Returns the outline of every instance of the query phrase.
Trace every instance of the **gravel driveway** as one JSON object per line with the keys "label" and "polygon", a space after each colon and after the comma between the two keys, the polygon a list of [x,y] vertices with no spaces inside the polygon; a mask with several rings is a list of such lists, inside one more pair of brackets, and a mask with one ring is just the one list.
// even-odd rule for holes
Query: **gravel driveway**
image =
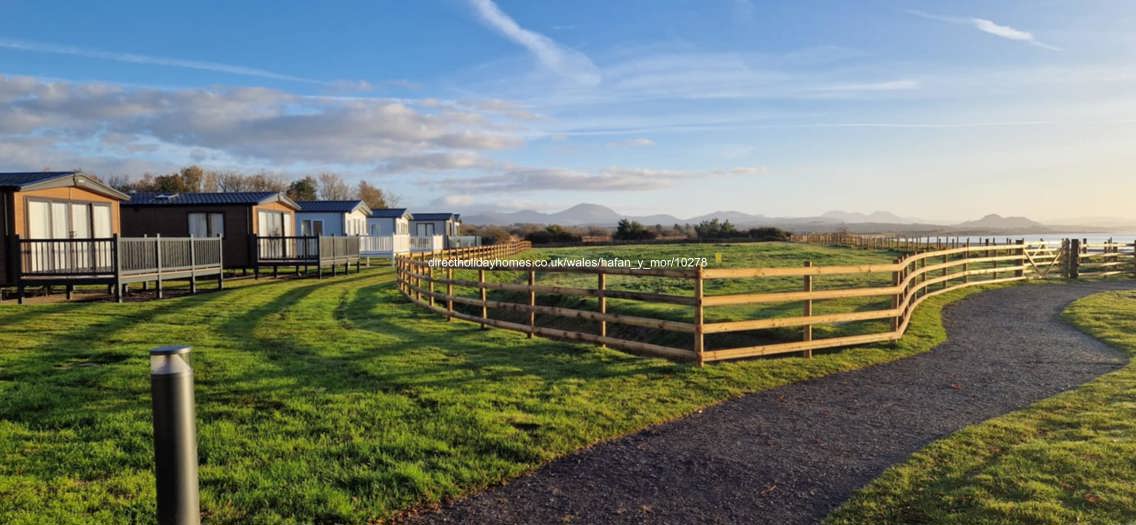
{"label": "gravel driveway", "polygon": [[410,518],[411,523],[815,523],[873,478],[934,440],[968,425],[1009,412],[1083,383],[1125,364],[1125,357],[1060,321],[1059,314],[1074,299],[1102,290],[1136,288],[1136,281],[1010,287],[982,293],[945,308],[944,321],[950,339],[930,352],[892,363],[785,386],[729,401],[695,415],[610,442],[554,462],[529,475],[430,513]]}

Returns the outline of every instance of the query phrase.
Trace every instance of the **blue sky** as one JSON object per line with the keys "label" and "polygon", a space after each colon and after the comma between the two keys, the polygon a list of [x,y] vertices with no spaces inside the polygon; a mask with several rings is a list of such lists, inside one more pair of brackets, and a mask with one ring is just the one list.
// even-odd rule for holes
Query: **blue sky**
{"label": "blue sky", "polygon": [[193,162],[215,170],[268,171],[296,175],[335,171],[354,181],[363,177],[401,195],[403,203],[418,208],[557,210],[590,201],[630,214],[665,212],[685,217],[722,209],[798,217],[835,209],[869,212],[878,209],[926,219],[962,219],[995,212],[1047,219],[1090,216],[1136,216],[1130,203],[1136,184],[1136,5],[1120,1],[946,2],[573,1],[569,2],[442,0],[406,2],[338,2],[319,8],[304,2],[102,2],[83,7],[45,2],[5,2],[0,28],[0,169],[81,168],[99,175],[161,173]]}

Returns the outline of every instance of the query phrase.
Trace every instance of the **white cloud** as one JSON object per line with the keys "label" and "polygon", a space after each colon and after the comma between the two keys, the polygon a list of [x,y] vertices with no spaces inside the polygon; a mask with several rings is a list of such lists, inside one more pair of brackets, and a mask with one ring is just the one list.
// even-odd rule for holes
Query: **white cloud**
{"label": "white cloud", "polygon": [[844,93],[857,92],[878,92],[903,91],[916,89],[920,87],[920,82],[916,80],[906,79],[877,82],[833,84],[814,88],[812,90],[818,92]]}
{"label": "white cloud", "polygon": [[654,141],[648,138],[639,137],[641,138],[630,138],[625,140],[613,141],[607,143],[608,146],[615,147],[631,148],[644,147],[651,147],[655,145]]}
{"label": "white cloud", "polygon": [[599,84],[601,77],[600,71],[585,54],[562,46],[546,36],[521,27],[514,19],[504,12],[491,0],[470,0],[471,4],[484,22],[502,35],[525,48],[536,57],[541,64],[560,75],[571,79],[581,84],[592,86]]}
{"label": "white cloud", "polygon": [[1023,42],[1053,51],[1061,51],[1061,48],[1038,41],[1032,33],[1009,26],[999,24],[991,20],[977,17],[956,17],[929,13],[918,10],[908,10],[907,13],[923,18],[954,24],[969,25],[980,31],[1006,39]]}
{"label": "white cloud", "polygon": [[353,90],[371,90],[370,84],[364,81],[326,81],[285,74],[251,67],[203,61],[154,56],[132,53],[107,51],[90,48],[48,43],[0,38],[0,48],[32,52],[65,55],[137,64],[154,65],[215,72],[228,74],[318,85]]}
{"label": "white cloud", "polygon": [[[242,88],[226,90],[129,88],[113,85],[42,81],[34,78],[0,76],[0,144],[35,136],[41,141],[19,157],[28,168],[60,157],[59,151],[88,152],[95,158],[116,155],[135,160],[151,159],[157,165],[188,162],[195,158],[230,159],[277,170],[306,164],[356,167],[362,169],[384,166],[401,170],[420,168],[440,170],[474,167],[484,162],[478,152],[514,147],[522,143],[520,137],[502,127],[477,116],[477,110],[435,109],[417,107],[400,100],[377,98],[311,98],[263,88]],[[494,112],[492,120],[505,118]]]}

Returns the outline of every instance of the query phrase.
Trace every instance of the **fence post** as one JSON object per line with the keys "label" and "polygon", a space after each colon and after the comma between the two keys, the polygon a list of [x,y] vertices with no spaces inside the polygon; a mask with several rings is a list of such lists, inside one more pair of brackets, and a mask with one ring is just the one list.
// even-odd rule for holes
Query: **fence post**
{"label": "fence post", "polygon": [[704,288],[703,267],[699,264],[696,268],[694,280],[694,324],[695,331],[694,335],[693,348],[696,355],[697,363],[699,367],[703,366],[705,361],[704,334]]}
{"label": "fence post", "polygon": [[[435,296],[434,265],[427,263],[428,281],[428,303],[431,307],[435,306]],[[431,262],[434,260],[432,258]]]}
{"label": "fence post", "polygon": [[1133,250],[1133,277],[1136,277],[1136,240],[1134,240],[1134,241],[1131,246],[1132,246]]}
{"label": "fence post", "polygon": [[447,322],[453,321],[452,320],[454,310],[453,293],[453,267],[447,267],[446,272],[447,283],[446,284],[447,314],[446,318]]}
{"label": "fence post", "polygon": [[535,309],[536,303],[535,280],[535,269],[530,269],[528,273],[529,299],[529,330],[528,337],[532,338],[535,332]]}
{"label": "fence post", "polygon": [[[479,288],[479,292],[481,304],[481,319],[487,319],[487,292],[485,278],[485,269],[478,269]],[[480,326],[482,330],[486,329],[487,325],[483,322]]]}
{"label": "fence post", "polygon": [[194,398],[192,369],[187,360],[191,348],[182,346],[164,346],[150,351],[152,405],[158,523],[165,525],[196,525],[200,523]]}
{"label": "fence post", "polygon": [[217,251],[218,265],[217,286],[218,290],[224,289],[224,273],[225,267],[224,263],[223,248],[224,239],[223,236],[217,236]]}
{"label": "fence post", "polygon": [[1069,279],[1079,279],[1079,263],[1082,247],[1082,241],[1079,239],[1072,239],[1070,249],[1070,264]]}
{"label": "fence post", "polygon": [[965,244],[964,261],[962,269],[964,273],[964,284],[968,284],[970,281],[969,267],[970,249],[971,242],[969,237],[968,237]]}
{"label": "fence post", "polygon": [[1018,250],[1018,256],[1019,254],[1018,263],[1019,269],[1015,271],[1015,277],[1019,278],[1024,277],[1024,268],[1027,262],[1026,257],[1026,251],[1024,238],[1016,241],[1017,246],[1018,245],[1022,247]]}
{"label": "fence post", "polygon": [[[813,292],[813,275],[807,274],[803,276],[803,292]],[[803,326],[803,341],[807,342],[813,340],[813,325],[810,323]],[[813,301],[810,299],[805,299],[803,309],[803,315],[810,318],[813,314]],[[804,357],[812,359],[812,349],[806,349],[803,353]],[[814,264],[810,261],[803,261],[804,268],[811,268]]]}
{"label": "fence post", "polygon": [[[597,275],[597,292],[598,310],[601,316],[599,323],[599,336],[602,338],[607,336],[607,325],[606,321],[607,307],[605,292],[606,288],[606,275],[604,271],[604,263],[602,259],[599,262],[599,267]],[[600,348],[606,348],[606,344],[600,342]]]}
{"label": "fence post", "polygon": [[113,233],[112,252],[114,271],[114,276],[115,298],[118,303],[122,303],[124,298],[125,292],[121,281],[122,271],[120,238],[118,233]]}
{"label": "fence post", "polygon": [[196,294],[197,290],[196,281],[196,256],[195,247],[196,243],[194,238],[190,236],[189,243],[190,265],[190,294]]}
{"label": "fence post", "polygon": [[[899,311],[902,304],[903,291],[901,289],[903,274],[902,270],[898,269],[892,273],[892,281],[895,292],[891,300],[892,308],[896,312],[896,316],[892,318],[891,325],[892,330],[895,335],[897,341],[900,336],[899,331],[901,324],[902,312]],[[893,263],[897,265],[902,264],[902,258],[896,258]]]}

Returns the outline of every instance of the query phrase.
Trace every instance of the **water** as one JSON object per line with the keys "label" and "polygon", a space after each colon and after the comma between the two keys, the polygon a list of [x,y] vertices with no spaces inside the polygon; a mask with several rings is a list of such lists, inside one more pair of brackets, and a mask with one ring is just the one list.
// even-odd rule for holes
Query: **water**
{"label": "water", "polygon": [[[1124,244],[1131,244],[1136,241],[1136,233],[1093,233],[1072,232],[1068,233],[1024,234],[1005,235],[957,236],[960,244],[970,240],[972,244],[980,244],[986,239],[992,239],[1001,244],[1008,238],[1012,240],[1023,239],[1028,242],[1044,241],[1049,242],[1059,242],[1064,239],[1087,239],[1089,243],[1102,243],[1109,240]],[[956,236],[946,236],[942,238],[956,239]],[[932,241],[937,237],[931,236]]]}

